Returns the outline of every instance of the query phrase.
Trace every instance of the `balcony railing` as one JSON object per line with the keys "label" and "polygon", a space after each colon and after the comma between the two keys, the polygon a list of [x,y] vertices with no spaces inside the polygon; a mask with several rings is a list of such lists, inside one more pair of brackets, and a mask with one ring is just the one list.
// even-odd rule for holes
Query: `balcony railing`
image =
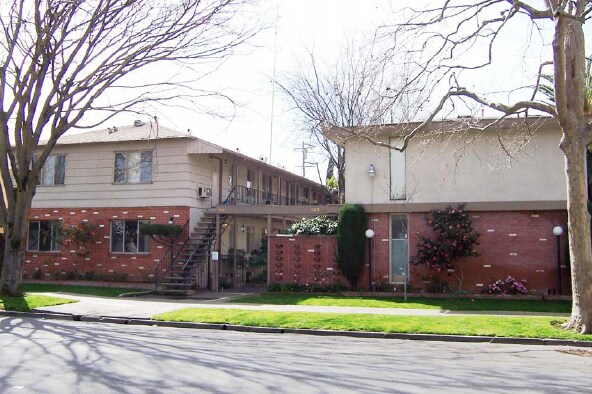
{"label": "balcony railing", "polygon": [[[315,200],[311,201],[307,198],[301,197],[298,199],[292,197],[280,196],[268,191],[263,191],[252,188],[248,188],[244,186],[236,186],[236,203],[239,205],[317,205],[320,203]],[[229,205],[231,205],[235,198],[229,198]]]}

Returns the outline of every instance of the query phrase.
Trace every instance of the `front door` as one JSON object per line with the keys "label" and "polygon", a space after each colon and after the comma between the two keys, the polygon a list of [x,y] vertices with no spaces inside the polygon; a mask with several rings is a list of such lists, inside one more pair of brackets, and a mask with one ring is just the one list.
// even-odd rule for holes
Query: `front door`
{"label": "front door", "polygon": [[391,240],[390,263],[390,268],[391,282],[398,283],[403,283],[408,282],[409,272],[408,241],[408,219],[406,215],[393,215],[391,218]]}

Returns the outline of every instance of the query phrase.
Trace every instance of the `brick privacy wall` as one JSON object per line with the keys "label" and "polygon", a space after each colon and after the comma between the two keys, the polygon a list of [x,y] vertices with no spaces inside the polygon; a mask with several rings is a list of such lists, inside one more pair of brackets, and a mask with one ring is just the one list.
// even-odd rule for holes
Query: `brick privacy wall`
{"label": "brick privacy wall", "polygon": [[269,284],[304,283],[323,285],[332,285],[340,282],[346,284],[346,280],[342,277],[337,266],[336,257],[336,236],[270,236],[268,238]]}
{"label": "brick privacy wall", "polygon": [[[557,242],[552,230],[556,224],[566,228],[567,216],[566,211],[510,211],[492,212],[468,212],[476,231],[480,233],[479,244],[476,248],[481,255],[476,258],[466,258],[463,262],[463,282],[462,289],[474,293],[482,292],[497,279],[504,279],[510,275],[519,280],[525,279],[530,293],[547,294],[557,292]],[[331,236],[313,237],[298,236],[294,237],[269,237],[269,283],[318,283],[321,272],[327,281],[347,283],[340,275],[335,258],[336,238]],[[374,230],[372,268],[374,282],[389,282],[390,226],[389,213],[369,214],[368,227]],[[431,232],[424,219],[427,213],[410,213],[409,217],[409,254],[411,258],[415,253],[419,233],[429,236]],[[422,267],[410,264],[410,286],[416,290],[427,290],[430,276],[439,275]],[[567,237],[565,233],[561,238],[562,288],[565,295],[569,292],[570,280],[566,260]],[[459,289],[458,269],[453,272],[443,272],[438,276],[454,289]],[[366,260],[359,286],[363,290],[368,288],[368,262]]]}
{"label": "brick privacy wall", "polygon": [[[41,279],[53,279],[58,273],[79,272],[91,272],[108,275],[119,274],[127,274],[127,280],[134,282],[152,282],[154,268],[166,250],[166,246],[160,244],[154,240],[150,240],[150,253],[110,253],[110,220],[142,220],[155,223],[167,223],[172,216],[175,224],[184,225],[189,218],[189,207],[181,206],[171,206],[167,207],[82,208],[74,208],[46,209],[40,208],[32,209],[29,216],[30,220],[62,220],[64,227],[78,224],[84,221],[96,225],[97,240],[87,246],[89,253],[86,257],[77,255],[74,245],[62,245],[60,252],[26,251],[25,256],[24,272],[26,277],[31,278],[36,270],[41,270]],[[185,234],[179,238],[183,239],[189,234]]]}

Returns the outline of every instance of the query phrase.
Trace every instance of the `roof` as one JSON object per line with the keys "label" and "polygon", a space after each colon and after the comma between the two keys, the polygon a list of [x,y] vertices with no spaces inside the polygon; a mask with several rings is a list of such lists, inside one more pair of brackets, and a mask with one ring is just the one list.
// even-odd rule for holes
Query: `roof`
{"label": "roof", "polygon": [[63,145],[112,142],[135,141],[139,141],[159,139],[184,138],[189,138],[198,139],[190,134],[172,130],[162,126],[157,126],[150,123],[143,123],[137,126],[133,125],[121,127],[111,127],[107,129],[98,130],[75,134],[66,134],[59,138],[57,145]]}
{"label": "roof", "polygon": [[[500,130],[524,127],[531,129],[546,128],[555,128],[560,127],[556,118],[545,116],[529,116],[526,117],[486,118],[466,117],[461,117],[454,119],[446,119],[438,121],[433,121],[427,124],[420,132],[421,134],[432,133],[449,132],[473,130]],[[325,136],[337,144],[341,145],[347,140],[351,138],[367,137],[372,138],[381,135],[403,136],[408,134],[418,127],[423,125],[423,122],[409,122],[405,123],[399,123],[375,125],[365,125],[353,127],[342,127],[332,126],[325,129],[324,132]]]}

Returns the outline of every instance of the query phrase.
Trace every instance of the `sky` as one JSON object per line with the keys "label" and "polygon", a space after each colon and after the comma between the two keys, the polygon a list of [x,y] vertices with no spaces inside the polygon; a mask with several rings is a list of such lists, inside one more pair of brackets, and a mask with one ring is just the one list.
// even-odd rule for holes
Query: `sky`
{"label": "sky", "polygon": [[[260,0],[257,15],[267,26],[250,44],[228,59],[213,73],[201,82],[206,88],[223,92],[236,102],[236,106],[229,106],[218,100],[201,103],[213,111],[223,112],[232,117],[218,118],[194,109],[155,106],[150,109],[162,125],[181,131],[189,130],[195,136],[254,157],[259,157],[295,173],[301,174],[302,151],[297,149],[304,143],[298,130],[297,113],[277,89],[273,90],[274,62],[276,80],[281,81],[284,76],[294,70],[308,50],[329,62],[336,60],[347,40],[373,35],[376,26],[393,21],[395,14],[393,8],[409,5],[418,6],[435,2],[393,0],[302,0],[296,1],[274,0]],[[548,54],[548,38],[542,39],[548,32],[535,32],[519,26],[508,30],[500,40],[501,44],[497,48],[501,60],[484,74],[465,75],[463,81],[469,88],[485,92],[495,92],[500,100],[513,99],[520,96],[520,92],[510,91],[516,82],[531,79],[533,70]],[[326,165],[319,150],[308,153],[307,161],[321,162],[321,173],[325,173]],[[134,115],[121,115],[105,126],[132,124]],[[306,177],[319,181],[316,168],[306,168]],[[483,110],[486,116],[494,114],[490,111]]]}
{"label": "sky", "polygon": [[[187,109],[154,106],[151,110],[157,116],[161,125],[181,131],[191,130],[191,134],[230,149],[240,149],[241,153],[254,157],[265,157],[269,162],[270,150],[270,140],[272,140],[271,163],[296,173],[301,174],[302,153],[294,149],[303,144],[295,124],[295,112],[277,89],[273,93],[274,57],[277,81],[290,71],[308,49],[329,58],[337,56],[344,43],[343,37],[374,32],[373,26],[380,22],[386,2],[370,0],[363,1],[341,0],[301,0],[297,1],[261,0],[258,7],[268,27],[258,34],[249,45],[240,49],[238,54],[232,56],[203,82],[209,89],[218,90],[229,96],[238,104],[233,108],[216,99],[204,104],[233,117],[220,118]],[[101,128],[134,123],[134,115],[126,114],[117,117]],[[306,168],[306,176],[319,182],[316,168]],[[322,155],[310,151],[306,161],[323,161]],[[327,164],[322,164],[322,174]]]}

